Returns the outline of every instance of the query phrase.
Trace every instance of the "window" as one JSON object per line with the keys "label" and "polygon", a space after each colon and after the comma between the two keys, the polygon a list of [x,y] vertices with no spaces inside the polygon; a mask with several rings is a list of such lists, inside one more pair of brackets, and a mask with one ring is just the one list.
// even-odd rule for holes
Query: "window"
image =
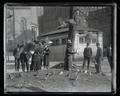
{"label": "window", "polygon": [[89,38],[85,38],[85,42],[87,43],[91,43],[91,39]]}
{"label": "window", "polygon": [[62,45],[67,44],[67,38],[62,38]]}
{"label": "window", "polygon": [[96,43],[97,40],[96,39],[92,39],[92,43]]}
{"label": "window", "polygon": [[84,43],[84,38],[79,37],[81,38],[79,38],[79,43]]}
{"label": "window", "polygon": [[52,43],[52,47],[53,46],[59,45],[59,39],[54,39],[50,41],[54,42]]}

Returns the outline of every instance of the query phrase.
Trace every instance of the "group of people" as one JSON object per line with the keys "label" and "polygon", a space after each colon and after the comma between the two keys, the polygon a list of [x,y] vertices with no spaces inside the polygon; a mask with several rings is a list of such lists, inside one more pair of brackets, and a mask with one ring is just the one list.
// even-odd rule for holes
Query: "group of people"
{"label": "group of people", "polygon": [[[27,50],[30,48],[26,48],[26,45],[24,44],[17,44],[17,45],[13,52],[13,55],[15,59],[15,70],[18,71],[20,70],[20,65],[21,65],[23,73],[24,71],[25,73],[25,68],[27,69],[27,73],[29,71],[36,71],[40,70],[42,66],[46,69],[50,68],[49,67],[49,57],[50,51],[48,45],[47,46],[46,42],[40,42],[36,41],[38,42],[33,42],[33,46],[34,46],[31,50]],[[30,57],[31,58],[31,62],[29,65]]]}
{"label": "group of people", "polygon": [[[82,68],[85,73],[89,72],[89,68],[92,57],[92,48],[90,47],[90,43],[87,43],[87,44],[86,48],[85,48],[83,53],[84,57],[83,65]],[[95,65],[96,73],[101,73],[101,63],[103,59],[103,52],[101,46],[100,48],[100,43],[96,43],[97,49],[96,55],[93,61],[94,61]],[[110,45],[107,49],[106,47],[106,55],[108,59],[109,65],[110,63],[111,73],[113,68],[112,64],[113,66],[112,62],[112,58],[111,47]],[[86,62],[87,62],[87,70],[84,70]]]}
{"label": "group of people", "polygon": [[[101,64],[103,60],[103,51],[101,47],[100,48],[100,43],[96,43],[96,45],[97,49],[96,54],[94,58],[93,55],[92,48],[90,47],[90,43],[87,43],[85,48],[84,49],[83,54],[84,58],[81,72],[89,73],[91,71],[89,70],[91,61],[93,61],[95,65],[96,73],[101,73]],[[72,49],[72,44],[71,40],[68,40],[67,42],[67,46],[65,59],[64,62],[65,60],[64,65],[64,70],[69,70],[67,71],[71,70],[73,64],[72,61],[72,55],[78,53],[76,52],[73,50],[72,51],[73,47]],[[109,46],[104,49],[106,49],[104,53],[106,53],[106,57],[107,56],[111,71],[111,73],[113,69],[112,56],[112,49],[110,44]],[[87,70],[85,70],[85,66],[87,62]]]}
{"label": "group of people", "polygon": [[[34,48],[31,50],[29,50],[25,49],[25,45],[23,44],[19,45],[19,43],[16,48],[15,48],[13,52],[13,56],[15,57],[15,70],[19,72],[20,66],[21,63],[22,71],[25,72],[25,67],[27,70],[28,71],[37,71],[41,69],[42,67],[42,66],[46,69],[50,68],[49,67],[49,57],[50,51],[48,45],[44,42],[40,43],[42,42],[34,42]],[[93,56],[92,55],[92,48],[90,47],[90,43],[87,43],[86,49],[85,47],[84,49],[84,53],[83,51],[84,58],[83,62],[82,69],[85,73],[89,72],[90,63],[91,61]],[[100,43],[96,43],[97,49],[96,55],[94,59],[95,66],[96,72],[97,73],[101,73],[101,63],[103,59],[103,52],[101,46],[100,48]],[[70,54],[74,54],[77,52],[71,52],[71,43],[68,39],[69,46],[67,46],[67,50],[66,51],[68,55],[65,56],[65,61],[64,68],[65,70],[69,70],[69,69],[72,65],[72,58]],[[109,65],[110,63],[111,73],[113,68],[112,59],[111,47],[110,45],[107,49],[106,47],[106,55],[108,59]],[[87,70],[85,70],[85,66],[87,62]],[[31,57],[31,64],[29,64],[29,61]]]}

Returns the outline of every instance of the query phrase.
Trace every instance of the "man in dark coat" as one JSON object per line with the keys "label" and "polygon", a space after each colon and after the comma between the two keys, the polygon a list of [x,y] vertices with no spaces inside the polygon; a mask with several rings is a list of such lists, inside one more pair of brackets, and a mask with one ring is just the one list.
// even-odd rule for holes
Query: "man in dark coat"
{"label": "man in dark coat", "polygon": [[72,67],[72,55],[76,53],[77,52],[73,52],[72,48],[72,44],[71,40],[68,40],[67,44],[68,42],[66,52],[65,58],[64,62],[65,60],[64,65],[64,70],[68,70],[69,71]]}
{"label": "man in dark coat", "polygon": [[99,43],[96,43],[97,48],[97,52],[95,58],[97,64],[95,65],[96,69],[96,73],[101,73],[101,62],[103,58],[103,53]]}
{"label": "man in dark coat", "polygon": [[28,73],[29,69],[29,61],[28,52],[24,50],[21,54],[20,56],[22,67],[22,71],[25,72],[25,68],[26,68]]}
{"label": "man in dark coat", "polygon": [[83,65],[82,68],[84,69],[86,63],[87,61],[87,70],[89,70],[90,63],[92,55],[92,48],[88,45],[90,45],[88,42],[86,47],[87,48],[85,48],[83,53],[84,57]]}
{"label": "man in dark coat", "polygon": [[44,51],[44,63],[43,64],[44,68],[47,68],[48,70],[49,64],[49,57],[50,51],[47,45],[46,44]]}
{"label": "man in dark coat", "polygon": [[112,50],[111,45],[107,48],[106,52],[106,56],[107,54],[108,61],[110,65],[111,71],[111,73],[113,68],[112,57]]}
{"label": "man in dark coat", "polygon": [[20,65],[20,53],[19,52],[20,50],[19,43],[15,49],[14,48],[13,55],[15,59],[15,70],[18,71],[19,71]]}
{"label": "man in dark coat", "polygon": [[25,72],[25,68],[26,68],[28,73],[29,70],[29,61],[28,63],[29,59],[27,50],[25,50],[25,45],[23,44],[21,44],[20,53],[20,58],[22,69],[23,72]]}
{"label": "man in dark coat", "polygon": [[34,62],[33,69],[35,71],[39,71],[37,70],[41,69],[41,66],[38,65],[41,65],[40,62],[41,64],[40,60],[39,51],[37,50],[36,49],[33,57],[33,64]]}

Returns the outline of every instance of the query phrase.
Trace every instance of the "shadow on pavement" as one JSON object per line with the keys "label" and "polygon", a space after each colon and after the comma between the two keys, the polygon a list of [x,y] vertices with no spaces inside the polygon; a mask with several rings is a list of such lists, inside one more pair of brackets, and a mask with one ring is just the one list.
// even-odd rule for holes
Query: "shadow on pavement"
{"label": "shadow on pavement", "polygon": [[29,86],[31,87],[24,87],[26,88],[33,91],[34,92],[48,92],[44,90],[37,87]]}
{"label": "shadow on pavement", "polygon": [[64,63],[60,63],[52,67],[51,68],[51,69],[55,68],[58,69],[62,69],[64,67]]}

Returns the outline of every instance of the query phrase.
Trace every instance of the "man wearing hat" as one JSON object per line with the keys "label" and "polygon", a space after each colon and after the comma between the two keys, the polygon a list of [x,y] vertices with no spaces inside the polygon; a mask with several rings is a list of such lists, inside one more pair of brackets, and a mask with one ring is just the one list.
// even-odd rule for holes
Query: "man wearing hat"
{"label": "man wearing hat", "polygon": [[90,45],[88,42],[86,47],[87,48],[85,48],[83,53],[84,57],[84,59],[82,68],[83,70],[87,61],[87,70],[85,71],[86,73],[89,69],[91,59],[92,55],[92,48],[88,45]]}
{"label": "man wearing hat", "polygon": [[96,69],[96,73],[101,73],[101,66],[102,56],[103,58],[102,50],[100,46],[100,43],[96,43],[97,49],[97,50],[95,58],[97,64],[95,65]]}
{"label": "man wearing hat", "polygon": [[49,67],[49,60],[50,50],[48,46],[46,45],[45,44],[44,53],[44,63],[43,64],[44,68],[48,69]]}

